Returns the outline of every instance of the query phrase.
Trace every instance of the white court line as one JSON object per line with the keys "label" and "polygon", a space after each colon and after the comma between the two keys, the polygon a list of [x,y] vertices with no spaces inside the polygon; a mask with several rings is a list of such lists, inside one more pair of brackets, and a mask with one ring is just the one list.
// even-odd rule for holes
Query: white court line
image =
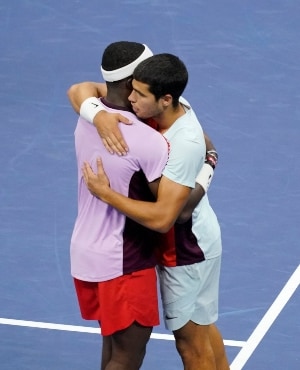
{"label": "white court line", "polygon": [[[269,329],[296,290],[300,284],[300,265],[299,265],[282,290],[271,306],[246,342],[242,341],[224,340],[224,344],[228,346],[243,347],[233,361],[230,367],[231,370],[241,370]],[[99,334],[99,328],[58,324],[41,322],[18,320],[14,319],[0,318],[0,324],[45,329],[60,330],[65,331],[89,333]],[[151,339],[170,340],[174,340],[174,336],[170,334],[151,333]]]}
{"label": "white court line", "polygon": [[[41,322],[30,321],[18,320],[14,319],[0,318],[0,324],[16,326],[20,326],[27,327],[45,329],[58,330],[76,332],[88,333],[99,334],[100,332],[99,328],[80,326],[67,325]],[[166,334],[152,333],[151,336],[152,339],[169,340],[174,340],[174,336],[170,334]],[[232,346],[241,347],[246,343],[241,341],[225,340],[225,345]]]}
{"label": "white court line", "polygon": [[300,284],[300,265],[299,265],[284,287],[271,306],[250,336],[238,354],[233,361],[230,367],[231,370],[241,370],[246,363],[269,329],[285,306]]}

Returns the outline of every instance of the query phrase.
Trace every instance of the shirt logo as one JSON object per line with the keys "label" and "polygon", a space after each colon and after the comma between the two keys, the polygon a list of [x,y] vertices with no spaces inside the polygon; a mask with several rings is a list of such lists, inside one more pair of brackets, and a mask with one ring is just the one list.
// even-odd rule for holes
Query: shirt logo
{"label": "shirt logo", "polygon": [[165,315],[165,319],[168,320],[170,320],[178,318],[179,317],[170,317],[167,315]]}

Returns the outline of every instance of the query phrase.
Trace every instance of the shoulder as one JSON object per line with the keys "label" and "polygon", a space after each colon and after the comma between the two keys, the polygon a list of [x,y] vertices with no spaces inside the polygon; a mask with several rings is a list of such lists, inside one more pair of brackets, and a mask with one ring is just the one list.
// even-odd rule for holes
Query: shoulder
{"label": "shoulder", "polygon": [[136,118],[132,120],[132,124],[128,125],[122,124],[119,126],[124,138],[127,143],[129,147],[129,151],[136,154],[145,155],[150,152],[163,152],[168,151],[168,145],[167,141],[164,136],[154,129]]}
{"label": "shoulder", "polygon": [[146,138],[149,140],[163,141],[164,139],[162,135],[156,130],[150,126],[146,123],[143,122],[136,118],[132,121],[132,125],[127,126],[132,128],[134,132],[135,135],[139,135],[141,137]]}
{"label": "shoulder", "polygon": [[164,135],[171,143],[178,142],[182,143],[187,142],[198,142],[202,143],[204,139],[204,136],[202,128],[199,122],[196,117],[191,110],[189,110],[175,122],[170,128]]}
{"label": "shoulder", "polygon": [[179,99],[179,102],[185,106],[190,109],[192,109],[191,105],[190,104],[185,98],[181,96]]}

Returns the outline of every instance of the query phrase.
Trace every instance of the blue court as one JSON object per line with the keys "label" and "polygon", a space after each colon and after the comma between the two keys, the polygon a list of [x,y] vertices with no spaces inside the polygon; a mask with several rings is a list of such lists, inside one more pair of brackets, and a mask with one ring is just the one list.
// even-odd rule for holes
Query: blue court
{"label": "blue court", "polygon": [[[220,160],[209,194],[222,228],[224,253],[221,278],[219,327],[223,335],[232,370],[300,370],[300,290],[300,167],[299,163],[300,117],[300,43],[300,3],[295,0],[276,1],[200,0],[175,1],[135,0],[102,2],[94,0],[89,1],[11,0],[0,3],[0,107],[1,111],[0,182],[0,367],[4,370],[88,370],[99,369],[101,339],[96,324],[81,320],[69,268],[69,244],[77,209],[76,168],[73,135],[77,117],[70,106],[65,92],[72,83],[87,80],[101,80],[99,65],[103,49],[111,42],[119,40],[139,41],[148,44],[154,53],[168,52],[179,55],[190,71],[190,80],[185,96],[192,104],[204,128],[218,149]],[[145,370],[161,369],[166,370],[183,369],[172,338],[162,325],[154,330],[143,366]]]}

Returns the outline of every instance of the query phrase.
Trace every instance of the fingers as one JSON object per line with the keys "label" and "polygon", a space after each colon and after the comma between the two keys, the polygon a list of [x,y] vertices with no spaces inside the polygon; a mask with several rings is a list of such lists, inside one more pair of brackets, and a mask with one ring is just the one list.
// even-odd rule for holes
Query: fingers
{"label": "fingers", "polygon": [[[92,168],[88,162],[84,162],[82,166],[82,173],[84,181],[88,189],[91,193],[93,195],[97,197],[98,197],[97,193],[96,193],[98,173],[96,175],[93,171]],[[104,172],[101,160],[99,160],[99,166],[98,163],[98,159],[97,161],[97,169],[102,172],[100,173],[103,174]],[[96,180],[96,184],[95,182]]]}
{"label": "fingers", "polygon": [[119,156],[126,155],[128,151],[128,147],[121,135],[113,134],[115,133],[110,133],[110,136],[108,136],[104,138],[102,136],[102,140],[105,147],[111,154],[115,153],[119,155]]}
{"label": "fingers", "polygon": [[91,166],[88,162],[84,162],[82,166],[82,174],[85,182],[89,184],[89,180],[93,180],[100,176],[106,176],[102,162],[101,158],[97,158],[97,173],[94,173],[94,172]]}
{"label": "fingers", "polygon": [[110,185],[109,180],[104,170],[101,158],[97,158],[96,166],[97,166],[96,172],[94,172],[91,166],[88,162],[84,162],[82,166],[82,175],[85,183],[90,193],[101,200],[103,200],[105,196],[110,189]]}
{"label": "fingers", "polygon": [[118,114],[118,118],[119,122],[129,125],[132,124],[132,121],[131,121],[127,118],[124,116],[120,114]]}
{"label": "fingers", "polygon": [[82,172],[83,178],[86,184],[88,184],[89,177],[94,174],[89,164],[90,163],[84,162],[82,168]]}
{"label": "fingers", "polygon": [[105,174],[101,158],[97,158],[97,174],[100,175],[105,175]]}
{"label": "fingers", "polygon": [[94,120],[94,124],[100,136],[105,147],[111,154],[115,153],[121,156],[126,155],[128,151],[128,147],[125,141],[119,128],[119,125],[125,123],[123,124],[129,125],[133,123],[129,119],[118,113],[101,112],[103,113],[95,116]]}
{"label": "fingers", "polygon": [[[110,138],[102,138],[103,145],[104,145],[106,149],[110,154],[114,154],[115,151],[110,147],[112,144],[111,140],[108,139]],[[116,154],[120,155],[119,153]]]}

